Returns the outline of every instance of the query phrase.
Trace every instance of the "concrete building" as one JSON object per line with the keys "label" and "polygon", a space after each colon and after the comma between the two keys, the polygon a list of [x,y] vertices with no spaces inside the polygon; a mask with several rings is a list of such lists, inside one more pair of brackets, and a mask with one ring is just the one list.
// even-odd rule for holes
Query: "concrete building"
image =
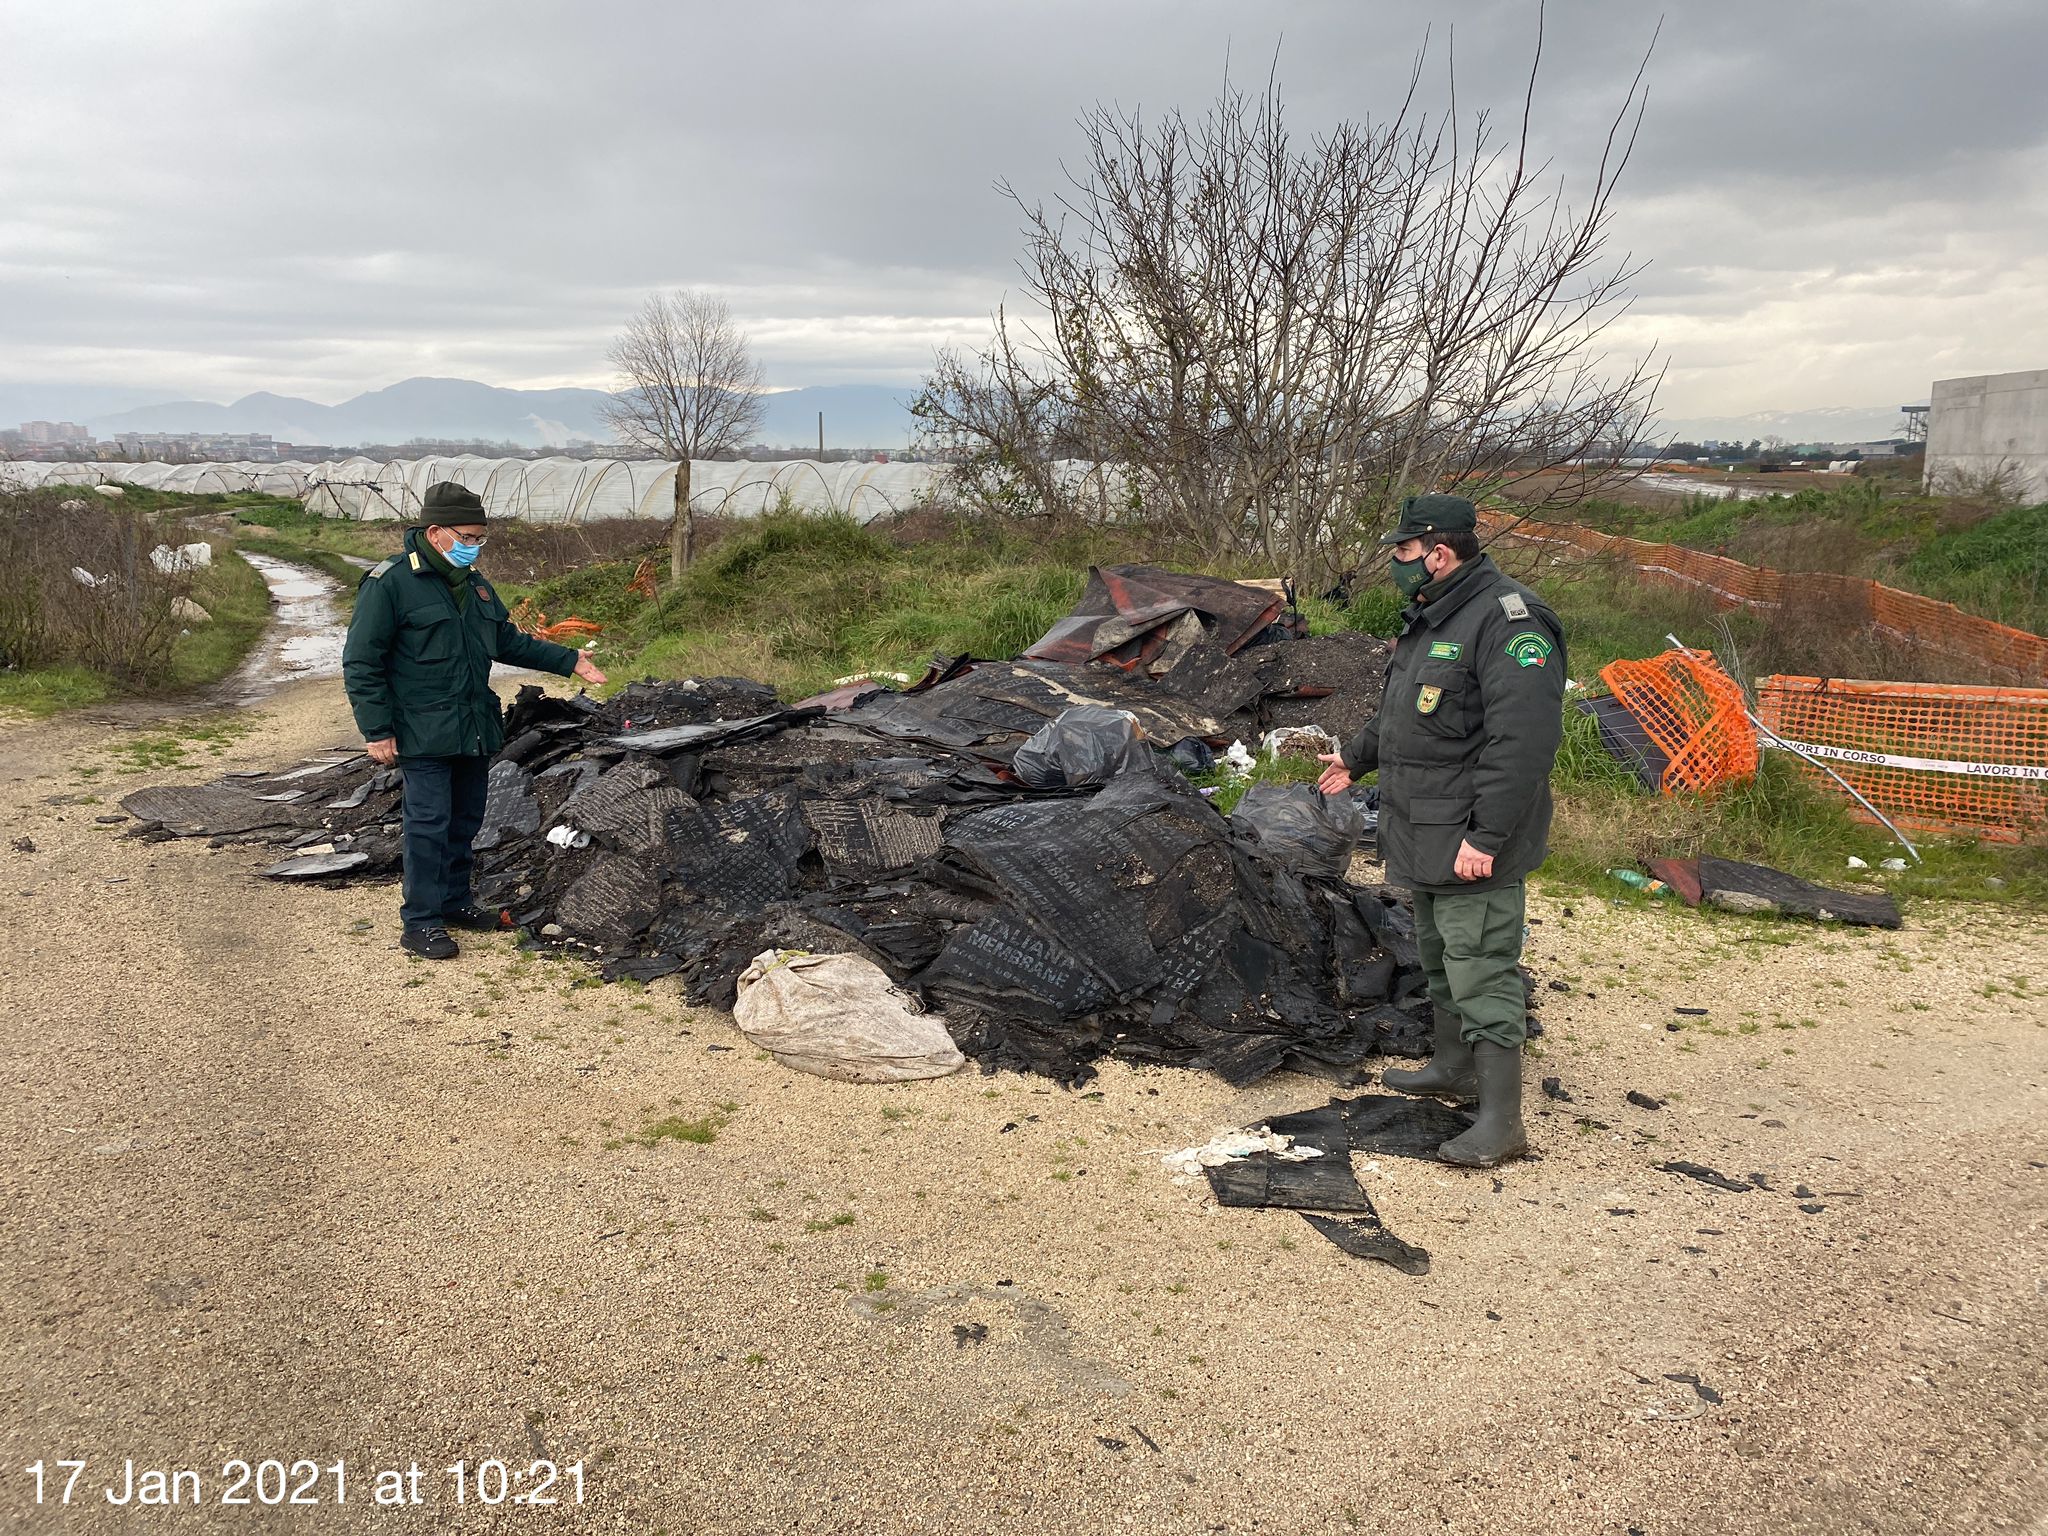
{"label": "concrete building", "polygon": [[2024,501],[2048,500],[2048,369],[1937,381],[1933,386],[1927,433],[1926,472],[1928,487],[1939,490],[1948,480],[1982,478],[1998,472],[2011,475]]}
{"label": "concrete building", "polygon": [[44,445],[77,442],[82,444],[91,440],[85,425],[69,422],[32,421],[21,424],[20,432],[29,443]]}

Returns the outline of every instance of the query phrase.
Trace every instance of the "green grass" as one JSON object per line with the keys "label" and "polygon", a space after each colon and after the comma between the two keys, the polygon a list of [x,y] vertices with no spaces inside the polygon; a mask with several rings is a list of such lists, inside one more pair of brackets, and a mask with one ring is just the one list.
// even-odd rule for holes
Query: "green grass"
{"label": "green grass", "polygon": [[8,669],[0,672],[0,712],[43,719],[63,711],[104,702],[112,691],[107,679],[85,667],[67,665],[23,670]]}
{"label": "green grass", "polygon": [[231,673],[250,652],[270,620],[268,589],[256,570],[233,553],[233,546],[227,539],[215,539],[213,564],[196,575],[191,598],[210,615],[210,622],[190,624],[173,646],[168,687],[174,690],[194,689],[217,682]]}

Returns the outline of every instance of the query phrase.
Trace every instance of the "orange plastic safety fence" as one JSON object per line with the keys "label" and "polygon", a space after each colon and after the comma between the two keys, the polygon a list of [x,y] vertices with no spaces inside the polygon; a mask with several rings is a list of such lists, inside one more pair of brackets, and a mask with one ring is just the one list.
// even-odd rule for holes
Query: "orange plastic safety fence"
{"label": "orange plastic safety fence", "polygon": [[531,598],[523,598],[509,613],[510,620],[521,630],[538,638],[571,645],[601,633],[602,626],[593,621],[571,617],[549,624],[546,615],[535,606]]}
{"label": "orange plastic safety fence", "polygon": [[1619,660],[1604,668],[1599,675],[1670,761],[1659,786],[1666,795],[1677,790],[1708,791],[1723,783],[1751,778],[1757,767],[1757,736],[1745,712],[1745,700],[1739,686],[1713,660],[1710,653],[1671,651],[1647,660]]}
{"label": "orange plastic safety fence", "polygon": [[1565,546],[1586,554],[1614,558],[1633,566],[1645,579],[1680,589],[1704,592],[1723,607],[1776,607],[1791,601],[1861,611],[1869,622],[1914,643],[2019,674],[2024,681],[2048,676],[2048,638],[2000,624],[1938,601],[1862,578],[1825,573],[1788,574],[1679,546],[1641,541],[1576,526],[1541,523],[1482,511],[1481,522],[1493,532],[1536,543]]}
{"label": "orange plastic safety fence", "polygon": [[[1993,841],[2037,841],[2048,835],[2048,689],[2004,689],[1772,676],[1758,682],[1758,716],[1771,731],[1822,760],[1903,830],[1936,835],[1965,835]],[[1840,795],[1840,787],[1820,769],[1802,763],[1821,788]],[[1852,802],[1852,813],[1865,820],[1873,819]]]}
{"label": "orange plastic safety fence", "polygon": [[626,589],[629,594],[652,600],[657,596],[657,566],[653,557],[645,557],[638,563]]}

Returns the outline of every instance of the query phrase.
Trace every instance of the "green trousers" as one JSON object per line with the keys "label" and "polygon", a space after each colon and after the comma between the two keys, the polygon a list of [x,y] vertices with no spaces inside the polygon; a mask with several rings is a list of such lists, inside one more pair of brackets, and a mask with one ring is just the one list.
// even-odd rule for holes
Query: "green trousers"
{"label": "green trousers", "polygon": [[1525,916],[1525,881],[1483,891],[1440,894],[1416,892],[1413,899],[1419,952],[1433,1005],[1457,1014],[1467,1043],[1485,1042],[1519,1049],[1525,1041],[1526,995],[1518,969],[1523,943]]}

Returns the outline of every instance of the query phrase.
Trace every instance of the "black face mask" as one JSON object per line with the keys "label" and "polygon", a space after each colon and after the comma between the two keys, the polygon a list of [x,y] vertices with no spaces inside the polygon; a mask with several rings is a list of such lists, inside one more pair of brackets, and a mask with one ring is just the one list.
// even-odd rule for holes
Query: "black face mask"
{"label": "black face mask", "polygon": [[1407,560],[1393,558],[1389,564],[1393,583],[1404,598],[1411,600],[1434,578],[1426,565],[1426,555],[1422,558]]}

